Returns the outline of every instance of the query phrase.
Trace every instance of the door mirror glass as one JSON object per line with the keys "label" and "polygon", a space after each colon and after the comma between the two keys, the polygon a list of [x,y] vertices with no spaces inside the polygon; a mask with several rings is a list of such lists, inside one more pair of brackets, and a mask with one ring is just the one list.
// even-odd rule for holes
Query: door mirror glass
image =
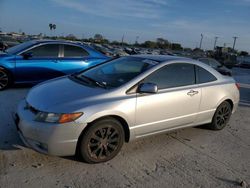
{"label": "door mirror glass", "polygon": [[143,83],[139,85],[138,89],[138,93],[156,93],[158,92],[158,88],[156,84],[152,83]]}
{"label": "door mirror glass", "polygon": [[26,52],[28,53],[23,53],[22,55],[24,60],[25,58],[26,60],[31,58],[33,56],[32,52]]}

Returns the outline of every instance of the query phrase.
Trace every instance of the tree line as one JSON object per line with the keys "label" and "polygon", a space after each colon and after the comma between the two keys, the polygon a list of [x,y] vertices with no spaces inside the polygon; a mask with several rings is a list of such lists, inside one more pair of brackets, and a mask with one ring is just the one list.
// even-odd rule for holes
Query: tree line
{"label": "tree line", "polygon": [[90,42],[91,43],[106,44],[117,45],[128,46],[141,47],[145,48],[164,49],[181,50],[184,48],[178,43],[172,43],[170,42],[166,39],[162,38],[158,38],[154,41],[148,40],[144,42],[140,43],[136,42],[132,44],[122,41],[111,41],[107,39],[100,34],[96,34],[92,37],[90,38],[86,38],[78,39],[75,35],[71,34],[68,34],[70,35],[57,37],[57,36],[50,37],[48,38],[58,39],[62,39],[74,41]]}

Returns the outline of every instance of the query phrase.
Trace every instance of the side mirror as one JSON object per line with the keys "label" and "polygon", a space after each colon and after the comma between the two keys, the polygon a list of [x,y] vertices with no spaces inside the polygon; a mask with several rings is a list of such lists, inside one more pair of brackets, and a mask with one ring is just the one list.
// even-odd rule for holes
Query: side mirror
{"label": "side mirror", "polygon": [[156,93],[158,92],[158,88],[156,84],[152,83],[143,83],[139,85],[138,89],[138,93],[153,93],[151,94]]}
{"label": "side mirror", "polygon": [[24,60],[25,59],[26,60],[31,58],[33,56],[32,52],[26,52],[28,53],[23,53],[22,55]]}

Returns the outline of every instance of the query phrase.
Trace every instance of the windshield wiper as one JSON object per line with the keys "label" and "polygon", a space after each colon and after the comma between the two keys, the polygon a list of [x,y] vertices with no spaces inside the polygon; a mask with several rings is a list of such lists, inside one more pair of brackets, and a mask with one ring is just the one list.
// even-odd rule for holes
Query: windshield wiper
{"label": "windshield wiper", "polygon": [[[82,77],[90,82],[95,84],[95,85],[106,89],[107,88],[106,84],[105,84],[102,82],[97,81],[91,78],[84,75],[79,76]],[[77,76],[78,78],[80,77],[78,76]]]}

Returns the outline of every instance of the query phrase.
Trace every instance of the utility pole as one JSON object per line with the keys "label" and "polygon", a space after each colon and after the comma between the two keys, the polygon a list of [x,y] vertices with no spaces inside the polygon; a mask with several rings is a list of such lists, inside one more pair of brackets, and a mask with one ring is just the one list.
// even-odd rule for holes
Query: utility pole
{"label": "utility pole", "polygon": [[216,36],[215,39],[214,45],[214,49],[215,51],[217,41],[219,37]]}
{"label": "utility pole", "polygon": [[234,41],[233,45],[233,49],[234,51],[236,41],[238,37],[235,36],[233,37]]}
{"label": "utility pole", "polygon": [[122,47],[123,45],[124,39],[124,35],[123,33],[122,40]]}
{"label": "utility pole", "polygon": [[136,45],[138,42],[139,36],[136,36],[135,43]]}
{"label": "utility pole", "polygon": [[199,46],[200,50],[202,46],[203,34],[201,34],[200,44],[200,48]]}

